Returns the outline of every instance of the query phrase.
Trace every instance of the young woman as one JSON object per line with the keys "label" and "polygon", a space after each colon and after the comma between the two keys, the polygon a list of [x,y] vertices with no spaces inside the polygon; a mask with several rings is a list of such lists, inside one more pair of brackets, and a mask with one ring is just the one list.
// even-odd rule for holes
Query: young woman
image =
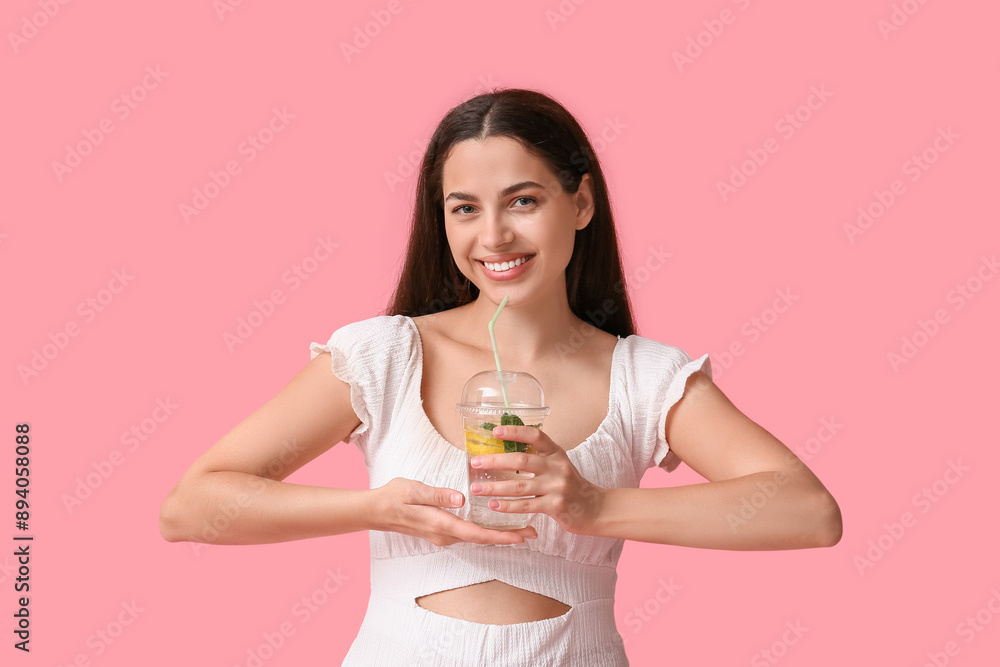
{"label": "young woman", "polygon": [[[366,617],[343,665],[628,665],[613,613],[617,562],[625,539],[715,549],[785,549],[833,546],[843,531],[838,504],[817,478],[787,447],[737,409],[712,381],[708,354],[694,360],[676,347],[635,335],[606,184],[592,146],[574,117],[553,99],[532,90],[508,89],[480,95],[452,109],[436,129],[422,163],[407,257],[387,314],[339,327],[326,344],[311,344],[312,360],[284,389],[199,458],[164,500],[159,524],[165,539],[240,544],[284,541],[370,530],[372,592]],[[474,466],[534,472],[529,480],[486,483],[473,494],[518,498],[491,501],[499,512],[531,512],[529,527],[513,531],[487,530],[469,522],[467,466],[462,425],[455,408],[468,377],[496,366],[487,326],[505,295],[509,299],[494,327],[504,369],[527,371],[540,381],[551,410],[543,429],[512,425],[494,435],[530,444],[539,452],[479,456]],[[371,489],[360,491],[289,484],[282,479],[341,441],[353,442],[364,453]],[[652,490],[638,487],[644,471],[655,465],[672,471],[682,460],[710,482]],[[223,533],[204,532],[223,503],[239,500],[241,508]],[[739,513],[741,503],[763,489],[772,490],[767,501],[750,520]]]}

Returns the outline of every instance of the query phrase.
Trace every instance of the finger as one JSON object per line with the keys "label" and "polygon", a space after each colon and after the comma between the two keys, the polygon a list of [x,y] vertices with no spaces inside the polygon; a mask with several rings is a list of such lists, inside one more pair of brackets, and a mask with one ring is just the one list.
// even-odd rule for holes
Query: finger
{"label": "finger", "polygon": [[426,492],[416,503],[448,508],[461,507],[465,502],[464,494],[453,489],[437,487],[426,487]]}
{"label": "finger", "polygon": [[527,539],[538,539],[537,530],[531,525],[521,529],[505,530],[484,528],[472,522],[458,517],[451,513],[441,509],[435,509],[436,514],[442,522],[433,529],[439,534],[446,535],[457,540],[482,544],[495,544],[499,545],[523,543]]}
{"label": "finger", "polygon": [[506,425],[494,427],[493,433],[495,437],[531,445],[540,454],[545,455],[564,450],[539,428],[531,426]]}
{"label": "finger", "polygon": [[546,464],[537,454],[521,453],[504,453],[502,454],[493,454],[479,455],[470,459],[470,465],[474,468],[501,470],[518,470],[537,474],[546,471]]}
{"label": "finger", "polygon": [[485,533],[490,534],[496,534],[496,536],[491,536],[488,542],[481,542],[485,544],[522,544],[528,539],[537,539],[538,535],[533,528],[527,529],[506,530],[488,529],[484,528]]}
{"label": "finger", "polygon": [[483,529],[488,533],[498,533],[507,536],[519,538],[515,540],[499,542],[495,541],[488,542],[495,544],[517,544],[522,543],[529,539],[538,539],[537,531],[531,525],[523,529],[509,529],[505,530],[491,529]]}
{"label": "finger", "polygon": [[505,532],[512,532],[518,534],[527,539],[537,539],[538,535],[536,529],[530,525],[523,529],[518,529]]}
{"label": "finger", "polygon": [[533,496],[538,495],[537,487],[537,483],[534,482],[534,477],[530,478],[525,475],[520,475],[525,479],[519,479],[491,482],[475,482],[470,487],[470,493],[476,496]]}
{"label": "finger", "polygon": [[530,499],[518,499],[514,500],[494,498],[489,500],[488,505],[491,509],[501,512],[522,513],[538,513],[541,511],[539,507],[539,500],[534,498]]}
{"label": "finger", "polygon": [[[493,529],[483,528],[486,534],[491,534],[492,541],[495,541],[495,536],[496,534],[508,536],[518,536],[525,539],[537,539],[538,535],[536,529],[532,526],[527,526],[526,528],[520,529]],[[523,539],[516,542],[514,543],[520,543]]]}
{"label": "finger", "polygon": [[467,521],[455,518],[463,525],[457,527],[453,533],[458,539],[479,544],[519,544],[524,542],[526,538],[537,538],[537,534],[532,527],[531,532],[524,532],[528,529],[506,530],[487,529]]}

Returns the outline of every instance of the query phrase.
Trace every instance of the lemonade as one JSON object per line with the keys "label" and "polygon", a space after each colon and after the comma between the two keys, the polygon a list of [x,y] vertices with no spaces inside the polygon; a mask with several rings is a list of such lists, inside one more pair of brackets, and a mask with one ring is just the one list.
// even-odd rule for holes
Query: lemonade
{"label": "lemonade", "polygon": [[[502,370],[494,329],[494,325],[509,298],[506,294],[488,325],[490,338],[496,363],[496,371],[482,371],[471,377],[463,389],[461,402],[455,408],[462,416],[465,433],[470,487],[477,482],[492,482],[532,478],[533,472],[472,468],[471,460],[475,455],[517,452],[537,454],[536,450],[526,443],[495,438],[492,432],[497,425],[510,425],[525,426],[524,418],[530,421],[529,426],[541,429],[541,421],[551,412],[544,402],[544,393],[536,378],[525,372]],[[508,530],[526,528],[529,513],[513,513],[494,511],[487,506],[493,498],[515,499],[535,496],[486,496],[473,494],[469,488],[470,521],[486,528]]]}
{"label": "lemonade", "polygon": [[[489,508],[488,503],[492,498],[502,498],[519,499],[533,496],[488,496],[469,494],[470,520],[478,525],[499,530],[522,528],[526,526],[527,514],[495,511]],[[513,442],[497,438],[492,435],[492,430],[496,423],[487,422],[474,426],[465,426],[467,458],[470,462],[474,456],[488,454],[500,454],[518,449],[527,453],[538,454],[532,446],[521,443],[516,443],[520,448],[511,446]],[[486,470],[472,467],[469,463],[469,485],[478,482],[494,482],[534,477],[533,473],[523,471],[501,470]],[[540,424],[532,426],[541,428]]]}

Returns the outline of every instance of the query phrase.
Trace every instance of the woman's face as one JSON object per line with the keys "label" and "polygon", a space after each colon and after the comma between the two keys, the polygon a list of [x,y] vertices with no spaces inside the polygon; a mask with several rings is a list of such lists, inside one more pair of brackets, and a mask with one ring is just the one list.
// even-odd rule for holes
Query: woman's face
{"label": "woman's face", "polygon": [[482,140],[465,140],[454,145],[443,167],[444,220],[447,238],[455,261],[460,271],[492,301],[499,303],[505,294],[510,294],[510,305],[521,304],[546,294],[565,297],[565,270],[572,255],[576,231],[585,228],[594,214],[590,175],[586,173],[576,194],[569,195],[542,161],[532,156],[516,140],[495,136]]}

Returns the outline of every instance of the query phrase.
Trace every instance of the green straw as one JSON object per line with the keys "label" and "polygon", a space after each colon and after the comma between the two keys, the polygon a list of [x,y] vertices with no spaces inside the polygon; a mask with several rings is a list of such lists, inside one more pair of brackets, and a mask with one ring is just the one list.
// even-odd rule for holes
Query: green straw
{"label": "green straw", "polygon": [[494,325],[505,305],[510,295],[505,295],[500,304],[495,314],[488,324],[489,333],[493,349],[504,401],[505,409],[509,410],[510,407],[504,379],[502,372],[499,354],[494,332]]}

